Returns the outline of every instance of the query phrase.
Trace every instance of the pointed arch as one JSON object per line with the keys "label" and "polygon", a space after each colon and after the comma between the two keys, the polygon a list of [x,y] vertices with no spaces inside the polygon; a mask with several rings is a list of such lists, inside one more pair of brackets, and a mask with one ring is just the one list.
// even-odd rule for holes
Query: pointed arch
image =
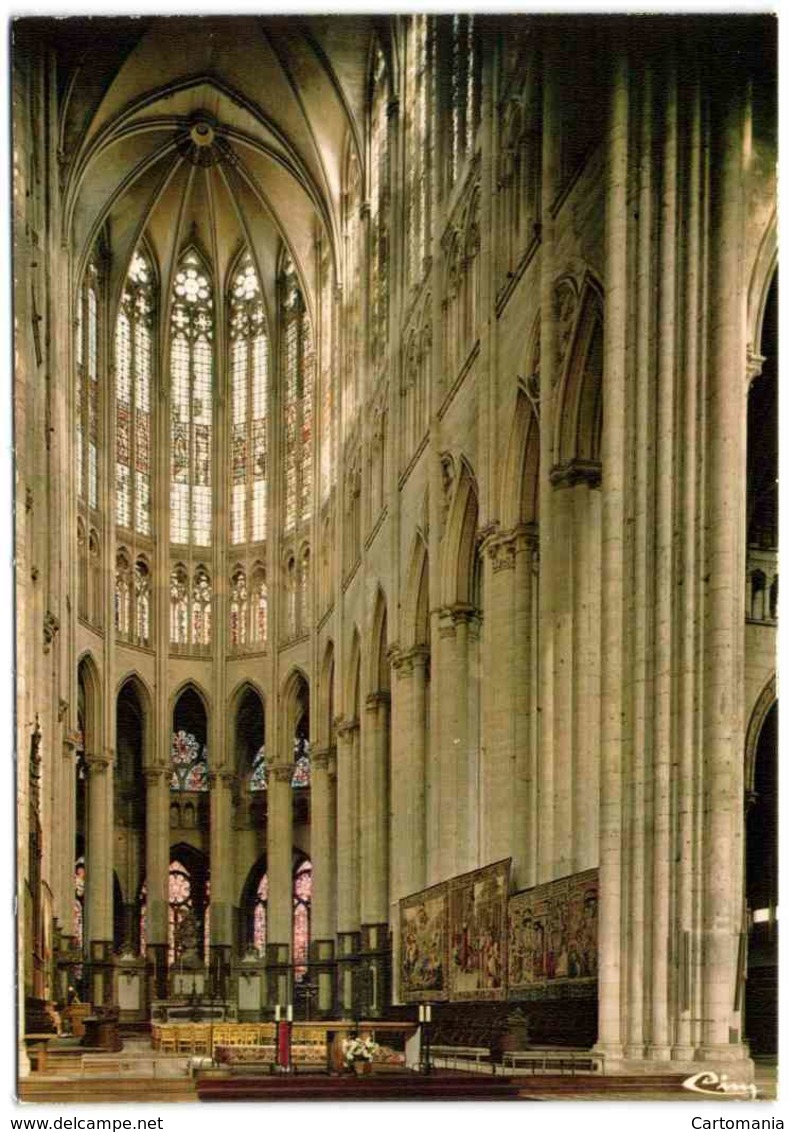
{"label": "pointed arch", "polygon": [[472,604],[475,598],[474,583],[476,556],[476,542],[478,519],[478,496],[476,479],[466,459],[462,455],[457,483],[455,487],[444,541],[442,586],[443,600],[448,603]]}
{"label": "pointed arch", "polygon": [[328,640],[321,665],[316,718],[317,718],[317,731],[318,741],[322,747],[327,747],[332,743],[333,737],[334,706],[334,671],[335,661],[333,641]]}
{"label": "pointed arch", "polygon": [[250,776],[256,759],[265,746],[266,729],[265,700],[260,690],[249,680],[242,680],[228,701],[229,748],[232,752],[231,768],[236,772],[245,790],[246,781]]}
{"label": "pointed arch", "polygon": [[564,468],[574,462],[593,466],[595,472],[601,460],[603,347],[603,302],[602,289],[593,275],[587,273],[580,289],[578,306],[567,363],[558,396],[553,462],[554,468]]}
{"label": "pointed arch", "polygon": [[172,715],[175,707],[179,700],[187,690],[191,690],[197,695],[201,702],[207,715],[208,721],[211,713],[211,698],[208,692],[193,677],[188,677],[182,681],[172,690],[169,700],[169,710]]}
{"label": "pointed arch", "polygon": [[500,520],[505,529],[509,530],[521,523],[534,523],[538,521],[538,491],[540,468],[540,444],[539,423],[536,408],[526,391],[520,388],[517,394],[514,416],[504,462],[501,493]]}
{"label": "pointed arch", "polygon": [[352,719],[360,718],[361,698],[361,647],[358,627],[354,625],[347,668],[347,674],[345,686],[345,707],[346,715]]}
{"label": "pointed arch", "polygon": [[308,710],[310,689],[309,681],[305,672],[298,666],[293,666],[288,673],[283,682],[279,700],[282,706],[282,714],[285,743],[291,742],[301,718]]}
{"label": "pointed arch", "polygon": [[418,530],[415,534],[407,573],[402,605],[403,611],[402,637],[407,647],[429,644],[428,609],[428,549],[421,534]]}
{"label": "pointed arch", "polygon": [[761,732],[770,710],[777,701],[778,689],[775,671],[770,676],[759,694],[752,710],[746,730],[745,749],[745,791],[752,791],[755,778],[756,756]]}
{"label": "pointed arch", "polygon": [[133,670],[125,674],[117,683],[116,700],[117,705],[122,694],[128,690],[132,693],[137,701],[141,722],[141,737],[144,767],[151,765],[153,752],[151,739],[153,722],[152,711],[153,698],[150,690],[142,676],[137,671]]}
{"label": "pointed arch", "polygon": [[387,638],[388,624],[386,599],[380,584],[376,592],[372,623],[368,688],[369,692],[388,691],[390,686],[390,669],[387,657]]}
{"label": "pointed arch", "polygon": [[750,278],[747,301],[747,311],[748,345],[755,355],[761,354],[762,332],[770,287],[778,264],[778,223],[777,210],[774,209],[759,246]]}
{"label": "pointed arch", "polygon": [[102,685],[98,665],[91,652],[87,651],[78,660],[78,683],[82,696],[83,717],[82,721],[83,739],[83,748],[86,754],[98,753],[101,744],[102,696]]}

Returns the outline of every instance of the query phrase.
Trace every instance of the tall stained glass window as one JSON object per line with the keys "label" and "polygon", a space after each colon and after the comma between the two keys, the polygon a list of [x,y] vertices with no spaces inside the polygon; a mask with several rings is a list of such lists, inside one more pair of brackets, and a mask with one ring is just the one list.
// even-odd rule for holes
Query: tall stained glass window
{"label": "tall stained glass window", "polygon": [[248,593],[245,572],[240,568],[233,573],[231,581],[230,606],[230,644],[234,647],[244,646],[247,642],[248,602]]}
{"label": "tall stained glass window", "polygon": [[114,613],[115,629],[118,635],[125,639],[129,639],[130,632],[131,577],[130,562],[126,553],[122,550],[117,553],[114,604]]}
{"label": "tall stained glass window", "polygon": [[294,876],[293,911],[293,961],[296,980],[301,980],[306,976],[310,934],[310,913],[312,886],[312,864],[307,858],[297,869]]}
{"label": "tall stained glass window", "polygon": [[261,565],[255,567],[252,579],[252,598],[254,609],[254,641],[258,644],[266,644],[268,637],[268,595],[265,569]]}
{"label": "tall stained glass window", "polygon": [[214,362],[212,291],[208,273],[195,251],[190,249],[182,258],[174,282],[171,317],[171,542],[210,546],[212,521],[212,429]]}
{"label": "tall stained glass window", "polygon": [[410,17],[408,29],[407,73],[406,77],[408,134],[407,147],[407,194],[408,281],[411,286],[419,283],[422,278],[428,250],[430,199],[430,174],[431,163],[428,151],[429,133],[430,72],[428,42],[430,21],[426,14],[418,14]]}
{"label": "tall stained glass window", "polygon": [[168,952],[169,964],[178,966],[186,955],[203,957],[205,965],[209,959],[209,878],[204,882],[204,912],[202,916],[201,884],[196,884],[188,869],[179,860],[172,860],[169,870],[168,897]]}
{"label": "tall stained glass window", "polygon": [[264,874],[258,886],[255,901],[253,925],[253,944],[260,956],[264,956],[266,951],[267,933],[267,915],[268,881],[267,874]]}
{"label": "tall stained glass window", "polygon": [[269,351],[264,305],[257,273],[250,254],[245,255],[233,280],[229,300],[230,320],[232,404],[231,457],[232,461],[231,538],[234,544],[265,540],[267,526]]}
{"label": "tall stained glass window", "polygon": [[191,635],[193,645],[209,646],[211,642],[211,618],[212,588],[209,574],[203,566],[199,566],[194,574],[192,604],[192,622]]}
{"label": "tall stained glass window", "polygon": [[99,355],[99,275],[96,263],[92,261],[88,266],[77,298],[75,324],[75,471],[79,498],[92,509],[98,508],[98,484],[100,420]]}
{"label": "tall stained glass window", "polygon": [[179,563],[172,570],[170,581],[170,607],[171,611],[170,638],[172,644],[181,645],[188,645],[188,575],[185,566]]}
{"label": "tall stained glass window", "polygon": [[477,125],[478,104],[476,87],[478,76],[474,22],[475,17],[469,14],[452,16],[450,133],[449,134],[451,183],[455,184],[461,169],[473,152]]}
{"label": "tall stained glass window", "polygon": [[[304,859],[295,869],[293,881],[293,958],[296,979],[301,980],[306,976],[311,924],[312,865],[310,859]],[[254,947],[261,956],[265,955],[267,939],[267,921],[268,877],[266,871],[261,878],[254,896],[253,906],[252,941]]]}
{"label": "tall stained glass window", "polygon": [[151,264],[142,254],[136,252],[131,263],[117,319],[115,341],[116,379],[116,523],[143,535],[151,534],[151,396],[153,317],[154,311]]}
{"label": "tall stained glass window", "polygon": [[135,636],[138,644],[148,645],[150,636],[150,575],[147,563],[144,559],[140,558],[136,561],[134,573],[135,631]]}
{"label": "tall stained glass window", "polygon": [[282,304],[283,453],[284,481],[284,530],[289,533],[300,522],[307,522],[311,515],[313,478],[314,358],[310,321],[294,265],[287,259],[282,280]]}

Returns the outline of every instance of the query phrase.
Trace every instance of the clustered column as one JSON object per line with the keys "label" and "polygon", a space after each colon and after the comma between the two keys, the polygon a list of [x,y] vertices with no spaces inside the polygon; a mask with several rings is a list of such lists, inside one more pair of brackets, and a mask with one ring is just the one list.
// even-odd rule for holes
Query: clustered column
{"label": "clustered column", "polygon": [[147,954],[151,967],[153,983],[150,998],[161,999],[167,997],[168,892],[169,856],[169,810],[168,771],[159,767],[151,767],[144,770],[147,790],[146,831],[146,914]]}
{"label": "clustered column", "polygon": [[291,1001],[292,985],[290,976],[293,906],[293,873],[292,852],[293,838],[292,781],[295,766],[291,763],[274,762],[269,763],[267,841],[268,877],[268,902],[267,961],[271,969],[269,991],[273,1001],[285,1004]]}
{"label": "clustered column", "polygon": [[335,906],[334,895],[336,875],[336,748],[317,750],[312,748],[312,796],[311,853],[313,865],[311,953],[313,957],[314,979],[317,985],[317,1007],[321,1016],[330,1013],[334,1006],[333,968],[335,928]]}
{"label": "clustered column", "polygon": [[113,852],[112,821],[113,807],[111,758],[106,754],[87,753],[86,758],[88,769],[88,824],[86,884],[86,921],[92,982],[91,991],[92,1001],[96,1004],[112,1002],[113,899]]}
{"label": "clustered column", "polygon": [[214,995],[225,999],[232,948],[232,840],[231,836],[232,814],[232,788],[235,776],[227,772],[210,775],[210,810],[211,832],[210,857],[211,899],[210,906],[210,976]]}

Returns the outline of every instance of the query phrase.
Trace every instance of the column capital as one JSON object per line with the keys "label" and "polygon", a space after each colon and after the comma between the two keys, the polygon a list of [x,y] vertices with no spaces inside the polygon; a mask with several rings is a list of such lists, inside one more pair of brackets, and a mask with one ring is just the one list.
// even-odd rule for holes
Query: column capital
{"label": "column capital", "polygon": [[104,773],[111,764],[112,758],[108,752],[100,753],[93,753],[85,752],[85,758],[86,766],[91,775]]}
{"label": "column capital", "polygon": [[766,357],[755,352],[749,344],[746,353],[746,377],[749,385],[756,377],[760,376]]}
{"label": "column capital", "polygon": [[534,523],[528,523],[526,524],[519,524],[514,530],[516,554],[525,553],[537,554],[539,547],[539,532],[538,525]]}
{"label": "column capital", "polygon": [[438,612],[441,620],[454,627],[463,622],[469,623],[475,620],[479,617],[479,611],[472,605],[468,603],[458,602],[445,606],[441,607]]}
{"label": "column capital", "polygon": [[421,644],[402,650],[396,649],[391,656],[390,660],[398,678],[409,677],[416,667],[426,665],[431,652],[427,645]]}
{"label": "column capital", "polygon": [[280,763],[269,766],[269,774],[276,782],[291,784],[295,771],[295,767],[291,764],[284,764]]}
{"label": "column capital", "polygon": [[311,760],[312,770],[316,769],[326,771],[328,768],[330,759],[332,758],[333,751],[331,747],[324,748],[312,749],[311,754]]}
{"label": "column capital", "polygon": [[342,738],[346,738],[350,735],[359,730],[360,726],[359,719],[342,719],[336,722],[336,734]]}
{"label": "column capital", "polygon": [[233,787],[236,777],[233,771],[226,770],[221,771],[208,772],[208,783],[210,790],[222,787],[229,790]]}
{"label": "column capital", "polygon": [[166,770],[162,767],[145,767],[143,770],[143,775],[148,788],[157,786],[160,782],[165,780]]}
{"label": "column capital", "polygon": [[375,692],[368,694],[365,700],[365,709],[369,712],[374,712],[383,706],[389,705],[391,701],[391,697],[388,691],[379,690]]}
{"label": "column capital", "polygon": [[484,550],[491,560],[493,572],[497,573],[507,570],[513,570],[515,566],[516,546],[515,532],[511,531],[496,533],[490,536],[484,546]]}
{"label": "column capital", "polygon": [[602,466],[600,461],[580,459],[572,459],[562,464],[558,464],[551,469],[549,475],[550,481],[554,488],[562,488],[573,487],[583,483],[592,488],[600,487],[602,480]]}

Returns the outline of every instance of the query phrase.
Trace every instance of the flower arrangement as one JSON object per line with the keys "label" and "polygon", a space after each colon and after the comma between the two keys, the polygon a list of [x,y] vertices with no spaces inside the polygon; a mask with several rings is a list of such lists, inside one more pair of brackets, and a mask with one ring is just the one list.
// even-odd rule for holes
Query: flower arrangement
{"label": "flower arrangement", "polygon": [[343,1055],[346,1066],[351,1067],[357,1062],[372,1062],[379,1048],[376,1042],[370,1037],[356,1037],[346,1039],[343,1043]]}

